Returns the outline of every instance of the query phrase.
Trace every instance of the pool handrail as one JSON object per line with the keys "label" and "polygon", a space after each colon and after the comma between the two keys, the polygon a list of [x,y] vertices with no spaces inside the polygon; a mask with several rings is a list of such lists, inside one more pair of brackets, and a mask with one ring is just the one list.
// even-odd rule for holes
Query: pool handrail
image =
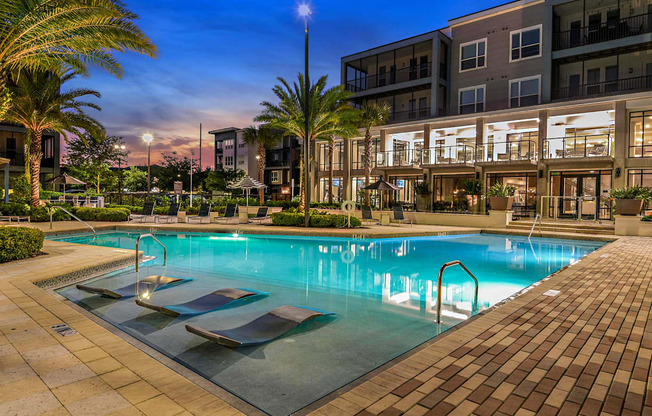
{"label": "pool handrail", "polygon": [[137,272],[139,269],[139,245],[141,238],[146,237],[150,237],[155,240],[158,244],[162,246],[164,250],[164,264],[166,263],[167,259],[167,249],[165,245],[156,237],[152,234],[151,233],[148,233],[144,234],[140,234],[137,238],[136,242],[135,265],[135,271]]}
{"label": "pool handrail", "polygon": [[540,214],[537,213],[536,215],[529,234],[528,236],[528,240],[530,239],[536,225],[537,221],[537,218],[539,221],[539,234],[542,235],[541,228],[542,230],[542,220]]}
{"label": "pool handrail", "polygon": [[53,227],[53,209],[56,208],[60,209],[69,215],[73,218],[81,223],[91,229],[94,235],[94,239],[96,236],[96,230],[89,224],[79,218],[66,209],[60,206],[56,205],[55,205],[51,207],[50,208],[50,229],[54,228]]}
{"label": "pool handrail", "polygon": [[464,266],[462,262],[458,260],[455,260],[450,262],[443,264],[439,271],[438,277],[437,292],[437,323],[441,325],[441,309],[442,295],[441,297],[442,289],[442,281],[443,273],[445,269],[451,266],[458,265],[464,269],[474,281],[475,285],[474,304],[473,302],[472,313],[477,312],[478,302],[479,284],[477,278]]}

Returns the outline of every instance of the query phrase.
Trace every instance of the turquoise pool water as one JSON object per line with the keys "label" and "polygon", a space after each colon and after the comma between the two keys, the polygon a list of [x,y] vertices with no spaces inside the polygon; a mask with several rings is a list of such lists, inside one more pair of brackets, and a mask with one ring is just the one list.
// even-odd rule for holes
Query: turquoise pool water
{"label": "turquoise pool water", "polygon": [[[156,259],[143,263],[138,273],[131,267],[93,279],[92,284],[115,289],[147,276],[160,274],[193,278],[193,282],[153,293],[150,302],[163,305],[184,302],[224,287],[246,287],[268,292],[270,296],[232,308],[184,319],[174,319],[140,307],[131,299],[115,301],[81,292],[72,286],[58,290],[62,295],[135,337],[190,368],[269,414],[282,415],[294,412],[433,337],[471,316],[474,288],[472,281],[458,266],[446,270],[442,291],[443,325],[436,325],[437,272],[443,263],[460,259],[479,280],[479,310],[487,308],[567,265],[576,261],[604,244],[596,242],[489,235],[469,235],[359,240],[339,238],[187,233],[156,233],[157,237],[168,247],[168,262],[163,264],[163,249],[151,239],[141,240],[141,250]],[[278,340],[256,347],[231,349],[208,342],[184,330],[187,322],[210,330],[236,328],[279,306],[288,304],[308,306],[335,312],[336,316],[315,319],[297,328]],[[71,236],[52,238],[59,241],[106,246],[118,249],[134,249],[138,233],[112,232],[89,236]]]}

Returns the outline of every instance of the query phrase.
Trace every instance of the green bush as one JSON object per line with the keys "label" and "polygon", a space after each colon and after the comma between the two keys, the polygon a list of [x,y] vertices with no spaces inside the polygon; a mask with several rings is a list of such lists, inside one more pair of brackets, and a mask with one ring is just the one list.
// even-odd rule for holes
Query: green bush
{"label": "green bush", "polygon": [[130,210],[123,208],[96,208],[85,207],[77,209],[75,215],[85,221],[103,221],[116,222],[127,221],[131,212]]}
{"label": "green bush", "polygon": [[0,263],[27,258],[36,254],[43,248],[44,233],[37,229],[26,227],[0,227]]}
{"label": "green bush", "polygon": [[642,221],[648,222],[652,222],[652,214],[645,216],[642,218]]}
{"label": "green bush", "polygon": [[[311,213],[310,220],[310,227],[323,228],[343,227],[346,223],[348,217],[344,215],[326,214],[315,214]],[[304,226],[304,213],[292,213],[283,211],[285,212],[275,213],[271,215],[272,220],[272,224],[280,226]],[[355,217],[351,217],[351,227],[359,227],[361,224],[361,220]]]}
{"label": "green bush", "polygon": [[18,216],[25,216],[30,215],[30,209],[29,205],[24,203],[18,202],[0,202],[0,211],[3,215]]}
{"label": "green bush", "polygon": [[652,188],[647,187],[635,186],[630,186],[632,187],[616,188],[611,190],[610,196],[615,199],[641,199],[647,201],[652,200]]}
{"label": "green bush", "polygon": [[497,182],[488,190],[487,195],[490,197],[510,197],[514,195],[517,189],[513,186],[505,185],[499,182]]}
{"label": "green bush", "polygon": [[273,225],[284,226],[302,226],[304,223],[304,215],[301,213],[295,213],[281,212],[279,213],[274,213],[271,215],[272,223]]}
{"label": "green bush", "polygon": [[[44,207],[31,207],[29,215],[32,222],[50,222],[50,212],[48,208]],[[65,221],[70,220],[70,216],[65,212],[60,210],[54,209],[53,214],[53,221]]]}

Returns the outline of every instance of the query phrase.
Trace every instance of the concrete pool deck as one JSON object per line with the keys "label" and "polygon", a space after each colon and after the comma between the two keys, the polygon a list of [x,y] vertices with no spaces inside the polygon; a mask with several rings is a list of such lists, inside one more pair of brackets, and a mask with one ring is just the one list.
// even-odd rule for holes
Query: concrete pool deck
{"label": "concrete pool deck", "polygon": [[[652,306],[652,291],[648,285],[652,272],[652,238],[621,237],[512,300],[487,311],[323,399],[301,412],[321,415],[524,414],[643,414],[652,410],[652,390],[650,368],[652,357],[652,328],[647,326]],[[44,251],[50,254],[1,265],[0,270],[0,414],[15,415],[119,415],[142,414],[158,416],[184,414],[228,415],[256,413],[253,409],[232,396],[153,354],[137,347],[60,298],[34,285],[34,281],[66,275],[74,277],[81,269],[88,273],[134,261],[133,251],[46,241]],[[370,227],[364,237],[379,236],[391,231],[392,236],[477,232],[481,230],[416,225],[399,227]],[[59,337],[49,326],[61,323],[69,324],[79,334],[66,337]],[[55,223],[55,233],[81,231],[78,223]],[[192,231],[193,227],[180,224],[156,228]],[[244,226],[240,231],[255,232],[254,227],[277,228],[261,226]],[[561,291],[555,296],[542,295],[550,289]],[[101,228],[114,229],[115,224],[94,224]],[[49,224],[31,224],[47,231]],[[221,232],[238,226],[217,226]],[[143,230],[148,225],[126,226]],[[576,233],[565,238],[579,238]]]}

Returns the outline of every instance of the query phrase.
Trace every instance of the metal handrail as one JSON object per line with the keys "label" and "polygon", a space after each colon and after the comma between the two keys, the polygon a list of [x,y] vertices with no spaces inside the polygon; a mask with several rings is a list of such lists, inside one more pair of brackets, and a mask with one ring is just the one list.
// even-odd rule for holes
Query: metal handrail
{"label": "metal handrail", "polygon": [[441,322],[441,305],[442,279],[444,270],[449,267],[454,265],[458,265],[464,269],[471,277],[475,284],[475,291],[473,307],[472,312],[477,312],[478,303],[478,299],[479,285],[477,278],[465,267],[461,261],[455,260],[456,261],[447,262],[440,268],[438,276],[437,297],[437,323],[440,324]]}
{"label": "metal handrail", "polygon": [[530,239],[534,229],[536,225],[537,219],[539,219],[539,233],[541,236],[542,232],[541,233],[542,226],[540,214],[536,213],[535,218],[530,232],[528,236],[528,239]]}
{"label": "metal handrail", "polygon": [[65,212],[73,218],[81,223],[85,225],[92,230],[95,238],[96,236],[96,232],[94,228],[90,225],[76,216],[66,209],[62,207],[57,205],[58,206],[52,206],[50,209],[50,229],[54,228],[53,227],[53,208],[57,208],[60,209]]}
{"label": "metal handrail", "polygon": [[136,255],[135,270],[138,271],[139,269],[139,245],[141,238],[146,237],[150,237],[155,240],[158,244],[162,246],[164,250],[164,264],[166,263],[167,257],[167,249],[165,245],[156,237],[153,234],[149,233],[145,233],[147,234],[142,234],[138,236],[136,243],[136,252],[135,257]]}

